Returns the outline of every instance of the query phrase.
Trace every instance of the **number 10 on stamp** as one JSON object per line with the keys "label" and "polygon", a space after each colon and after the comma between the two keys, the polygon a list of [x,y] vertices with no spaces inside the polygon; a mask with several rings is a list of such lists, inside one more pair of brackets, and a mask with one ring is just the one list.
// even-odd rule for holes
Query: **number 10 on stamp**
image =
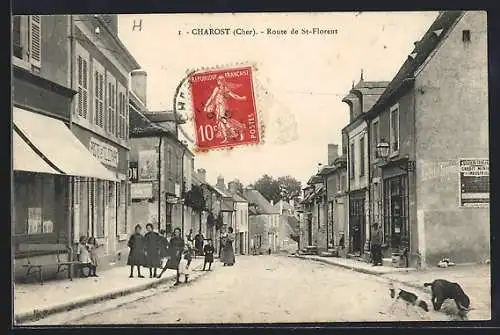
{"label": "number 10 on stamp", "polygon": [[253,84],[252,67],[242,67],[219,70],[209,70],[191,75],[189,79],[194,114],[193,118],[196,132],[196,143],[198,148],[204,150],[236,146],[248,144],[260,144],[259,124],[255,101]]}

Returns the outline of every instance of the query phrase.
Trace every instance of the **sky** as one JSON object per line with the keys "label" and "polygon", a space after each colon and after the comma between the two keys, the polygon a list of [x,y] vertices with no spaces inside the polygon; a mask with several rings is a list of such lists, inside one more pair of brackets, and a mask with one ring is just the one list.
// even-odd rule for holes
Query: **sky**
{"label": "sky", "polygon": [[[261,122],[266,125],[265,143],[257,146],[241,146],[230,150],[196,153],[195,169],[206,168],[208,181],[215,184],[219,174],[227,181],[238,179],[246,186],[265,174],[277,177],[291,175],[305,184],[310,177],[317,172],[318,163],[327,164],[328,143],[341,144],[341,129],[349,123],[349,108],[341,101],[351,88],[353,81],[358,82],[362,68],[365,81],[390,81],[413,49],[414,42],[419,40],[437,16],[437,12],[360,12],[354,13],[284,13],[156,14],[119,15],[119,37],[148,75],[147,98],[148,110],[173,110],[174,91],[188,70],[239,63],[251,63],[257,65],[256,80],[257,106],[261,112]],[[222,28],[255,30],[258,34],[254,36],[200,36],[186,33],[198,28]],[[277,30],[310,29],[337,30],[337,34],[319,35],[266,35],[268,28]],[[194,138],[194,126],[189,122],[181,127]],[[271,95],[264,98],[257,93],[266,90]],[[142,27],[133,31],[134,22]]]}

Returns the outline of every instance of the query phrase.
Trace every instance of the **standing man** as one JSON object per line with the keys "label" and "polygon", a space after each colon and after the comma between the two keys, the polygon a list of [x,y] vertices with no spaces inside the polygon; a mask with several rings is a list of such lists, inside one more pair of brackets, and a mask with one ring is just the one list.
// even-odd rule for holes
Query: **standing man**
{"label": "standing man", "polygon": [[371,243],[372,261],[372,266],[374,266],[383,265],[382,254],[382,241],[383,239],[382,232],[379,228],[378,223],[377,225],[376,223],[372,225],[371,238],[370,245]]}
{"label": "standing man", "polygon": [[195,237],[195,245],[196,255],[203,255],[203,251],[204,237],[201,231],[199,231],[197,235]]}

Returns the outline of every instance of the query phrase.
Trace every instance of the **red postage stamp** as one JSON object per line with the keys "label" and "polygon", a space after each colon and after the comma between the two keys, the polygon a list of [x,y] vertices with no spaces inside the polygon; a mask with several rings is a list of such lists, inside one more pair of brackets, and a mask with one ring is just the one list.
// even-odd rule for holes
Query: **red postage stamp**
{"label": "red postage stamp", "polygon": [[217,148],[230,147],[247,144],[256,144],[260,143],[258,115],[256,108],[252,74],[252,66],[217,70],[211,70],[192,74],[189,79],[194,114],[193,118],[196,135],[196,144],[199,149],[204,150]]}

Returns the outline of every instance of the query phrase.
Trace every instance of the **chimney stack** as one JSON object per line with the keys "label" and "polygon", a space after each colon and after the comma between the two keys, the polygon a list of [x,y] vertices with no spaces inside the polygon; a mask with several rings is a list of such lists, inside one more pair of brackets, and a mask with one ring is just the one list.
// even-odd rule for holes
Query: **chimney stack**
{"label": "chimney stack", "polygon": [[201,168],[197,170],[197,175],[201,182],[206,182],[206,170]]}
{"label": "chimney stack", "polygon": [[136,69],[138,70],[133,70],[130,75],[130,86],[131,90],[141,101],[144,105],[147,105],[147,72],[141,69]]}
{"label": "chimney stack", "polygon": [[328,164],[329,166],[333,166],[335,159],[338,158],[338,145],[336,144],[328,144]]}
{"label": "chimney stack", "polygon": [[224,177],[220,176],[217,178],[217,182],[216,184],[217,188],[219,188],[221,190],[225,190],[226,188],[224,180]]}
{"label": "chimney stack", "polygon": [[234,181],[232,181],[228,183],[228,187],[231,194],[237,194],[238,192],[237,183]]}

